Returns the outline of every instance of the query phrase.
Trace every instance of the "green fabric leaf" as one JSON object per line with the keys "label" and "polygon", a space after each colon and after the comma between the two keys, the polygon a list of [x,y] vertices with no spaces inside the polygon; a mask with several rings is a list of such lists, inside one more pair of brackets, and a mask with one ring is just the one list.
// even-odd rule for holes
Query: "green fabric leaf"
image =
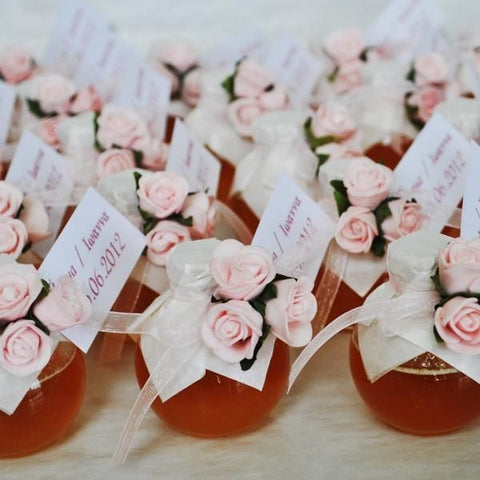
{"label": "green fabric leaf", "polygon": [[38,118],[42,118],[53,117],[57,116],[57,112],[46,112],[42,109],[38,100],[26,98],[26,102],[30,112]]}
{"label": "green fabric leaf", "polygon": [[312,125],[312,117],[309,117],[304,124],[304,130],[307,141],[311,147],[312,151],[319,147],[335,141],[335,137],[331,135],[319,137],[316,137],[313,133],[311,125]]}
{"label": "green fabric leaf", "polygon": [[240,366],[243,371],[249,370],[255,362],[259,351],[270,331],[270,326],[265,323],[264,321],[262,329],[262,336],[258,341],[255,347],[253,355],[251,359],[244,359],[240,361]]}
{"label": "green fabric leaf", "polygon": [[380,235],[376,236],[372,243],[371,250],[373,254],[379,257],[383,257],[385,253],[386,243],[387,243],[384,237]]}
{"label": "green fabric leaf", "polygon": [[98,122],[98,118],[100,114],[96,112],[93,117],[94,137],[95,141],[94,142],[94,147],[98,152],[102,153],[105,149],[99,142],[97,137],[98,129],[99,129]]}
{"label": "green fabric leaf", "polygon": [[318,177],[321,166],[328,160],[330,155],[328,154],[316,154],[318,161],[316,169],[315,176]]}
{"label": "green fabric leaf", "polygon": [[416,77],[416,73],[413,65],[412,65],[408,73],[406,78],[408,81],[415,82]]}
{"label": "green fabric leaf", "polygon": [[347,190],[345,186],[341,180],[332,180],[330,183],[334,189],[333,193],[339,215],[341,215],[348,209],[351,204],[348,198],[347,194]]}

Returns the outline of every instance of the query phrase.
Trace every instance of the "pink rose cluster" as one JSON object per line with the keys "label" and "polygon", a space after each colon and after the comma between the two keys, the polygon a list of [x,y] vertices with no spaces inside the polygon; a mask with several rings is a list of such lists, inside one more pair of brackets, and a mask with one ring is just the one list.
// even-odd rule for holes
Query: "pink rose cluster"
{"label": "pink rose cluster", "polygon": [[5,81],[7,83],[14,85],[26,80],[33,76],[37,68],[35,60],[27,49],[20,45],[12,45],[5,48],[0,55],[0,79]]}
{"label": "pink rose cluster", "polygon": [[95,117],[94,121],[95,127],[95,146],[99,154],[97,158],[97,175],[101,178],[111,174],[141,166],[147,169],[156,171],[164,169],[166,162],[168,150],[168,146],[152,135],[147,124],[136,110],[107,103]]}
{"label": "pink rose cluster", "polygon": [[258,351],[269,332],[273,333],[277,338],[291,346],[302,346],[308,343],[312,336],[311,322],[317,311],[316,299],[312,293],[313,281],[307,277],[296,279],[277,275],[269,252],[260,247],[244,245],[237,240],[229,239],[220,243],[214,251],[210,267],[212,276],[216,286],[212,302],[201,328],[201,335],[204,342],[219,358],[228,363],[239,363],[243,370],[249,369],[255,361]]}
{"label": "pink rose cluster", "polygon": [[33,243],[40,241],[46,238],[50,235],[49,226],[49,218],[45,208],[40,201],[32,197],[25,196],[21,190],[15,186],[5,181],[0,181],[0,253],[9,255],[15,259]]}
{"label": "pink rose cluster", "polygon": [[47,364],[53,352],[54,343],[48,334],[60,331],[78,325],[87,321],[91,313],[91,305],[88,299],[69,277],[62,277],[56,286],[50,288],[47,283],[40,278],[34,266],[19,264],[13,262],[5,264],[0,267],[0,367],[16,377],[27,377],[33,374],[38,374]]}
{"label": "pink rose cluster", "polygon": [[194,239],[213,237],[216,214],[215,198],[203,192],[189,193],[189,187],[187,181],[181,176],[173,172],[156,172],[143,175],[135,171],[134,175],[137,187],[137,194],[139,202],[139,210],[144,222],[143,227],[147,242],[146,256],[153,264],[164,266],[168,254],[177,244]]}
{"label": "pink rose cluster", "polygon": [[449,349],[455,352],[471,354],[480,354],[480,238],[469,241],[459,238],[451,240],[448,246],[439,253],[437,274],[433,277],[438,293],[443,297],[435,309],[434,327],[437,334]]}
{"label": "pink rose cluster", "polygon": [[411,123],[419,129],[422,128],[432,115],[437,105],[446,99],[449,76],[449,67],[446,59],[439,53],[435,52],[431,52],[422,55],[417,58],[412,66],[408,75],[407,79],[413,82],[415,86],[413,91],[409,92],[405,95],[405,106],[408,117]]}
{"label": "pink rose cluster", "polygon": [[289,107],[289,101],[288,94],[285,88],[275,83],[274,79],[271,73],[256,61],[248,58],[239,61],[236,66],[234,73],[225,79],[222,86],[229,95],[230,101],[226,115],[240,136],[251,137],[253,133],[253,124],[254,120],[264,113],[271,111],[283,110]]}
{"label": "pink rose cluster", "polygon": [[335,180],[331,182],[340,217],[338,221],[335,236],[337,244],[343,249],[350,253],[366,253],[371,251],[378,256],[384,256],[386,241],[392,241],[421,229],[425,222],[425,216],[420,205],[414,200],[408,200],[396,197],[389,197],[389,190],[393,180],[393,174],[392,170],[365,157],[360,157],[353,160],[346,171],[343,181]]}

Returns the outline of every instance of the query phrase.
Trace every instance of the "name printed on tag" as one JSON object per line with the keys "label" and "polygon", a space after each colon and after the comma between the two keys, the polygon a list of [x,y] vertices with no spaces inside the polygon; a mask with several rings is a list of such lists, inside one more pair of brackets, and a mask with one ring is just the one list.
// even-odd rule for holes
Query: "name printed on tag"
{"label": "name printed on tag", "polygon": [[439,113],[435,113],[429,120],[401,161],[395,169],[395,189],[410,192],[430,192],[433,200],[438,208],[435,209],[435,224],[440,229],[447,221],[462,198],[466,172],[467,161],[470,154],[469,142]]}
{"label": "name printed on tag", "polygon": [[25,131],[20,139],[6,177],[6,181],[16,185],[28,195],[38,199],[45,205],[49,218],[51,235],[43,241],[33,244],[32,250],[42,257],[46,255],[53,243],[62,221],[67,205],[70,201],[73,187],[73,180],[69,172],[69,167],[65,159],[49,146],[29,131]]}
{"label": "name printed on tag", "polygon": [[188,182],[190,187],[190,191],[207,191],[211,195],[216,196],[217,191],[220,178],[220,172],[221,168],[220,163],[215,156],[211,154],[193,134],[188,129],[181,120],[177,118],[175,123],[172,140],[170,145],[166,167],[166,171],[173,171],[183,176]]}
{"label": "name printed on tag", "polygon": [[15,105],[16,92],[14,87],[0,80],[0,148],[6,143],[13,114]]}
{"label": "name printed on tag", "polygon": [[480,151],[480,147],[473,139],[470,143],[470,155],[468,159],[468,164],[466,168],[466,177],[465,188],[463,198],[461,226],[461,237],[467,240],[471,240],[480,237]]}
{"label": "name printed on tag", "polygon": [[[145,236],[116,210],[94,189],[90,187],[62,232],[56,241],[39,269],[40,275],[52,285],[64,274],[79,282],[90,301],[97,316],[105,318],[123,287],[145,246]],[[79,325],[61,332],[84,352],[89,349],[96,335],[95,330],[83,325]]]}
{"label": "name printed on tag", "polygon": [[261,219],[252,242],[253,245],[261,246],[272,252],[273,259],[280,273],[296,277],[307,275],[315,280],[329,243],[335,233],[336,224],[309,195],[307,195],[289,176],[283,175],[279,180]]}

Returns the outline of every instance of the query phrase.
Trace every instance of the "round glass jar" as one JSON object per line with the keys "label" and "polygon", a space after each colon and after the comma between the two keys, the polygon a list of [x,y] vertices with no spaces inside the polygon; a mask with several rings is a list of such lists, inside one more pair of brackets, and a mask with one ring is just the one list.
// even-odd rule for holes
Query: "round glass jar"
{"label": "round glass jar", "polygon": [[350,344],[350,370],[355,384],[362,398],[375,415],[391,426],[407,433],[424,436],[441,435],[461,428],[471,423],[480,416],[480,384],[458,371],[429,352],[416,357],[382,376],[372,384],[368,378],[362,360],[358,344],[357,327],[354,327]]}
{"label": "round glass jar", "polygon": [[39,376],[37,381],[28,392],[13,414],[8,415],[0,411],[0,458],[4,458],[26,456],[43,449],[63,435],[68,429],[79,412],[84,397],[86,381],[86,368],[83,355],[71,342],[60,342],[48,363]]}
{"label": "round glass jar", "polygon": [[[217,437],[233,435],[252,429],[264,420],[277,404],[285,391],[288,380],[290,366],[289,357],[289,347],[277,339],[263,389],[260,391],[239,382],[218,374],[208,371],[203,378],[183,390],[165,402],[157,398],[151,407],[157,415],[170,426],[176,430],[186,434],[198,437]],[[138,346],[135,358],[135,368],[139,386],[143,387],[149,376],[140,348]]]}
{"label": "round glass jar", "polygon": [[398,164],[413,142],[413,139],[404,135],[399,135],[394,139],[395,147],[391,144],[375,143],[371,145],[364,151],[364,155],[375,161],[383,164],[393,170]]}

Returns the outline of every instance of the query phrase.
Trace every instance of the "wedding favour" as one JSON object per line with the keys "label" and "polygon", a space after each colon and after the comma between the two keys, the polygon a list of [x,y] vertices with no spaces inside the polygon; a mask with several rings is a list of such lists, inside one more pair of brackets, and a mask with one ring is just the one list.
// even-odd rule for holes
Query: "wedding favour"
{"label": "wedding favour", "polygon": [[13,117],[15,105],[16,93],[14,88],[3,81],[0,80],[0,178],[4,178],[8,166],[8,162],[12,156],[9,148],[6,144],[9,139],[9,132]]}

